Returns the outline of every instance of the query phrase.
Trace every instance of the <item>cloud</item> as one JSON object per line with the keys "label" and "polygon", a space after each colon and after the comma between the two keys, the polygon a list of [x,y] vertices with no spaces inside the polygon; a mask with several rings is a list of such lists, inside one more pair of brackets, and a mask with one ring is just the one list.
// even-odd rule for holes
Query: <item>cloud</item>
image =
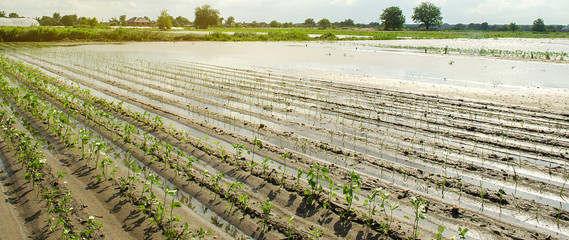
{"label": "cloud", "polygon": [[351,6],[357,1],[353,0],[332,0],[329,2],[333,5],[346,6]]}

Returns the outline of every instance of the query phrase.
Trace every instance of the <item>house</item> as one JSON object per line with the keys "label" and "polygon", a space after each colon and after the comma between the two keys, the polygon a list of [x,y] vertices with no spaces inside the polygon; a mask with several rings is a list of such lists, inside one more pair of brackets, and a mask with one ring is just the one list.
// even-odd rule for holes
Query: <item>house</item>
{"label": "house", "polygon": [[127,24],[128,26],[141,27],[152,27],[154,26],[154,22],[146,18],[134,17],[127,20]]}

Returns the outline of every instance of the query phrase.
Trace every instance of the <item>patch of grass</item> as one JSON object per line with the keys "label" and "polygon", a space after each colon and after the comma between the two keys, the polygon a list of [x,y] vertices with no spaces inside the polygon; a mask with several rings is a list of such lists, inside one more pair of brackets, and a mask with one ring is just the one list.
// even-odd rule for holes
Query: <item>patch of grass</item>
{"label": "patch of grass", "polygon": [[[78,41],[116,42],[127,41],[305,41],[325,39],[330,40],[338,40],[337,35],[355,36],[341,39],[344,40],[372,39],[377,40],[390,40],[406,38],[419,39],[440,39],[471,38],[475,39],[488,38],[569,38],[569,33],[544,33],[522,32],[485,32],[453,31],[378,31],[374,29],[321,29],[299,28],[212,28],[204,30],[174,31],[159,31],[155,29],[140,29],[120,28],[116,29],[102,28],[46,27],[0,27],[0,42],[55,42]],[[323,35],[319,38],[310,38],[309,34]],[[199,33],[204,31],[212,32],[208,34]]]}

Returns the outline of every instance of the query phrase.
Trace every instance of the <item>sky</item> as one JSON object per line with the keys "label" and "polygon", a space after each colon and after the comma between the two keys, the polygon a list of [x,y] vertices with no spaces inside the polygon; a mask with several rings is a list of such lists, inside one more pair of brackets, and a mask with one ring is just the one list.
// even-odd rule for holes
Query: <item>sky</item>
{"label": "sky", "polygon": [[[162,9],[167,9],[169,14],[175,17],[182,16],[193,21],[195,8],[208,3],[215,9],[219,9],[221,17],[233,16],[237,22],[269,22],[273,20],[284,22],[302,23],[307,18],[318,20],[326,18],[333,22],[351,19],[358,23],[378,22],[379,16],[384,9],[391,6],[399,6],[406,17],[406,23],[412,23],[411,16],[414,7],[424,0],[283,0],[152,0],[0,0],[0,10],[8,13],[15,12],[22,16],[31,17],[52,16],[53,12],[58,12],[62,15],[73,14],[88,17],[95,17],[100,21],[107,21],[113,17],[118,17],[124,14],[127,18],[147,16],[156,20]],[[452,24],[461,23],[476,23],[487,22],[491,24],[507,24],[513,21],[519,25],[530,24],[537,18],[542,18],[546,24],[556,24],[569,25],[569,0],[428,0],[441,8],[443,22]]]}

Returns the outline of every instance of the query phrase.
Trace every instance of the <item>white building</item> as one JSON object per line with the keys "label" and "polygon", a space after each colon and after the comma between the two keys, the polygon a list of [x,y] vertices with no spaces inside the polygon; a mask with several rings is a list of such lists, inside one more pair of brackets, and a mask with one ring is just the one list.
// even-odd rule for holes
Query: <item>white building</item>
{"label": "white building", "polygon": [[40,25],[38,21],[34,19],[28,18],[0,18],[0,26],[16,26],[21,27],[38,26]]}

